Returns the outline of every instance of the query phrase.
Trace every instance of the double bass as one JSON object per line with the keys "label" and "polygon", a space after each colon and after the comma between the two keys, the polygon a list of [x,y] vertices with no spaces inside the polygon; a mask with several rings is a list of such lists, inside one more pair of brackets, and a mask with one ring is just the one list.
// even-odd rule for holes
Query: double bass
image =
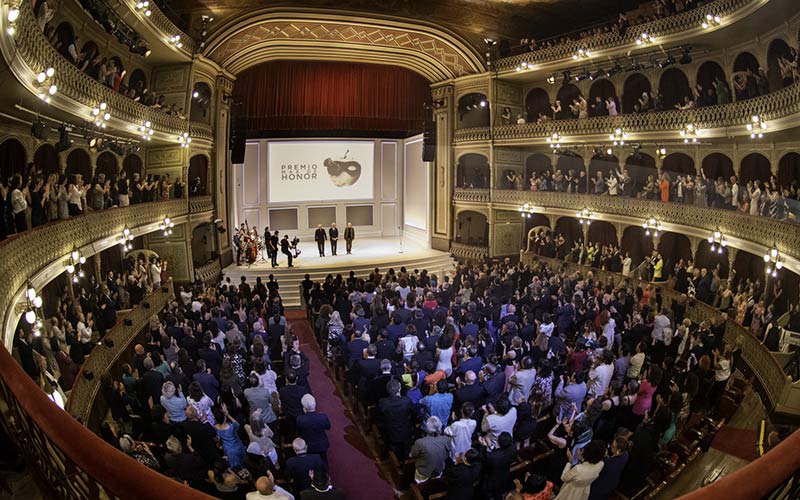
{"label": "double bass", "polygon": [[245,222],[244,246],[248,263],[252,264],[256,262],[258,253],[258,237],[249,227],[247,220]]}

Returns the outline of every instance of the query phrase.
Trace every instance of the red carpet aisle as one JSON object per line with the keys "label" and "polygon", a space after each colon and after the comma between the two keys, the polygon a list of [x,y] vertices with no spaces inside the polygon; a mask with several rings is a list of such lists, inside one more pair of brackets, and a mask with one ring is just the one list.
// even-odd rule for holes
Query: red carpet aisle
{"label": "red carpet aisle", "polygon": [[355,424],[348,415],[348,411],[337,392],[336,387],[327,370],[327,365],[315,340],[304,311],[287,311],[286,316],[294,333],[300,340],[302,350],[310,357],[310,374],[309,379],[317,404],[318,411],[326,413],[331,421],[331,430],[327,433],[331,447],[328,453],[328,459],[332,480],[335,486],[345,491],[348,500],[387,500],[394,497],[394,491],[391,485],[381,476],[377,465],[368,451],[368,447]]}

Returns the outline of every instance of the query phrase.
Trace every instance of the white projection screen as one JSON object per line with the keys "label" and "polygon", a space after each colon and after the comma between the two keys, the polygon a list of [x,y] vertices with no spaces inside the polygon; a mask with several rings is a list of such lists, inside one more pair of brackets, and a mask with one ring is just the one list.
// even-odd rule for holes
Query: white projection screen
{"label": "white projection screen", "polygon": [[374,141],[269,141],[268,146],[268,199],[270,203],[291,203],[311,201],[354,200],[369,200],[373,199],[374,179]]}

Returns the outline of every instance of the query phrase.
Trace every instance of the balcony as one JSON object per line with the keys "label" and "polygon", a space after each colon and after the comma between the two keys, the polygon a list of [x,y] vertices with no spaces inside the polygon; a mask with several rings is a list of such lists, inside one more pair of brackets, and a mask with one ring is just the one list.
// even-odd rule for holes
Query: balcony
{"label": "balcony", "polygon": [[159,7],[155,1],[151,0],[148,7],[151,13],[150,16],[145,16],[143,12],[137,9],[137,0],[127,0],[120,3],[127,7],[140,21],[142,27],[149,28],[160,40],[164,41],[169,40],[173,35],[178,35],[182,44],[180,49],[176,48],[174,49],[182,52],[187,55],[191,56],[198,51],[199,47],[195,40],[188,35],[174,24]]}
{"label": "balcony", "polygon": [[488,247],[486,246],[465,244],[466,243],[451,242],[450,249],[450,254],[454,257],[460,260],[468,261],[483,262],[488,256]]}
{"label": "balcony", "polygon": [[121,123],[119,128],[135,134],[138,126],[147,121],[151,122],[158,138],[174,142],[176,136],[187,131],[193,139],[213,140],[213,132],[209,125],[189,121],[143,105],[116,92],[90,77],[68,61],[54,48],[50,45],[42,32],[38,29],[30,2],[21,2],[16,35],[5,40],[14,42],[0,44],[7,61],[21,83],[32,93],[37,93],[34,83],[36,74],[46,68],[51,67],[55,68],[55,81],[58,87],[58,92],[53,98],[52,105],[85,120],[90,116],[90,110],[102,102],[107,103],[112,115],[112,124]]}
{"label": "balcony", "polygon": [[796,114],[800,113],[800,84],[795,84],[778,91],[755,98],[727,104],[704,107],[690,110],[673,110],[657,112],[619,115],[614,117],[607,116],[582,119],[555,120],[542,123],[533,123],[506,125],[495,127],[472,128],[454,131],[454,143],[462,143],[491,140],[497,145],[545,144],[547,137],[556,132],[561,136],[561,141],[568,147],[572,136],[596,136],[606,140],[610,131],[619,128],[634,136],[632,140],[645,137],[664,137],[666,131],[677,139],[679,130],[690,122],[703,131],[702,137],[727,137],[731,135],[747,135],[746,126],[755,114],[769,122],[771,132],[799,125]]}
{"label": "balcony", "polygon": [[211,195],[205,195],[199,196],[189,197],[189,210],[191,214],[198,214],[212,211],[214,208],[214,203]]}
{"label": "balcony", "polygon": [[706,31],[701,26],[707,13],[712,13],[727,19],[733,17],[742,18],[762,5],[769,0],[716,0],[695,9],[647,23],[631,26],[623,38],[617,31],[613,31],[581,39],[559,44],[555,46],[509,57],[502,58],[495,62],[495,70],[500,73],[513,71],[522,62],[535,65],[539,65],[565,60],[572,61],[572,57],[580,48],[587,49],[594,53],[634,47],[636,40],[642,33],[651,33],[662,39],[669,37],[671,42],[678,42],[679,38],[688,39]]}
{"label": "balcony", "polygon": [[459,188],[455,188],[453,195],[453,202],[478,203],[490,203],[490,189]]}
{"label": "balcony", "polygon": [[202,266],[195,268],[195,280],[199,280],[209,286],[213,285],[216,279],[220,278],[221,271],[220,260],[216,259]]}

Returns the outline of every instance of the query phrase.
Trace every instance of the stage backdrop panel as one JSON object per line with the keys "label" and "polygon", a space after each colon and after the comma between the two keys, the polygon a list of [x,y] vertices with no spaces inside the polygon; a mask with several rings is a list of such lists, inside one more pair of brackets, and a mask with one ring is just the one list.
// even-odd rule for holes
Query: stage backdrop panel
{"label": "stage backdrop panel", "polygon": [[268,199],[270,203],[284,203],[314,201],[345,200],[373,200],[374,156],[374,141],[270,141],[268,145]]}

